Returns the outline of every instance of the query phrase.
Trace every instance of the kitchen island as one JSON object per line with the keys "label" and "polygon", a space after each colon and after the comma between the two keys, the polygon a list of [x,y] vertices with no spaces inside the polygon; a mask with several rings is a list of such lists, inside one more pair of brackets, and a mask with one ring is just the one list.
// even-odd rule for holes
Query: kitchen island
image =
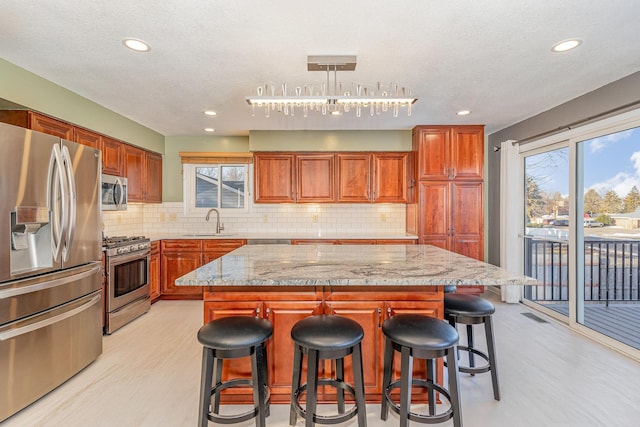
{"label": "kitchen island", "polygon": [[[289,402],[293,345],[290,336],[291,327],[299,320],[312,314],[333,313],[354,319],[361,324],[366,333],[362,343],[365,375],[365,393],[368,401],[380,401],[382,384],[384,341],[381,326],[385,319],[397,313],[418,313],[443,319],[443,285],[468,286],[517,286],[536,283],[535,279],[510,273],[501,268],[428,245],[372,245],[352,246],[330,245],[246,245],[177,279],[176,286],[204,286],[204,322],[229,315],[251,315],[265,317],[274,324],[274,334],[268,345],[270,390],[272,402]],[[230,377],[249,375],[249,361],[229,365],[225,374]],[[231,396],[230,401],[250,401],[251,395],[248,390]],[[331,364],[325,364],[324,370],[332,370]]]}

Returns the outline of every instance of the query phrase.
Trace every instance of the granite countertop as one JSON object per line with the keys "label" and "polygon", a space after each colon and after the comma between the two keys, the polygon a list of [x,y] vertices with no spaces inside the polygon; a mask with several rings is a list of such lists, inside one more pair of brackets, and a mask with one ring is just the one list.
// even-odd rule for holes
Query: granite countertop
{"label": "granite countertop", "polygon": [[280,232],[238,232],[222,233],[218,235],[209,233],[168,233],[147,235],[151,240],[174,239],[234,239],[275,240],[279,239],[290,240],[319,239],[342,240],[356,240],[361,239],[368,240],[372,239],[381,240],[417,240],[418,236],[413,234],[401,233],[382,233],[378,232],[372,233],[321,232],[315,230],[311,232],[290,232],[286,233]]}
{"label": "granite countertop", "polygon": [[505,269],[429,245],[301,245],[246,245],[177,279],[175,283],[179,286],[369,286],[479,285],[490,286],[535,285],[538,280],[521,275],[509,273]]}

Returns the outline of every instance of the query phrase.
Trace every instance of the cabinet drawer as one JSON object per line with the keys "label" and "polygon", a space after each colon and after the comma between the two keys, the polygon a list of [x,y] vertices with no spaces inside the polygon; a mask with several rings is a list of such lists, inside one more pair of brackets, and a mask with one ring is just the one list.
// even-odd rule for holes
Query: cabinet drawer
{"label": "cabinet drawer", "polygon": [[223,239],[219,240],[215,239],[208,240],[202,240],[202,248],[204,252],[211,251],[231,251],[240,247],[246,244],[246,240],[228,239]]}
{"label": "cabinet drawer", "polygon": [[162,240],[162,251],[178,251],[182,252],[187,251],[200,252],[202,249],[202,240],[196,240],[184,239],[182,240]]}

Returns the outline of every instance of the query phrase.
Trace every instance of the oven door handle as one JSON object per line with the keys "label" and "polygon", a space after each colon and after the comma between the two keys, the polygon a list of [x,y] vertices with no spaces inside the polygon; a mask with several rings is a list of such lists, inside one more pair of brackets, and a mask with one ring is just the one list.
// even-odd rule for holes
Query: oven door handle
{"label": "oven door handle", "polygon": [[111,266],[122,264],[130,261],[147,257],[150,255],[150,249],[147,249],[143,251],[137,251],[133,253],[122,254],[109,256],[107,258],[108,265]]}
{"label": "oven door handle", "polygon": [[64,320],[86,310],[101,300],[102,296],[99,293],[90,299],[87,303],[58,315],[29,325],[8,330],[4,332],[0,332],[0,341],[4,341],[46,327]]}
{"label": "oven door handle", "polygon": [[[39,282],[34,284],[18,287],[0,290],[0,299],[5,299],[21,295],[27,294],[46,289],[48,289],[60,286],[86,278],[98,272],[100,272],[101,268],[100,264],[96,264],[92,268],[73,275],[59,278],[44,282]],[[28,280],[32,282],[36,280]]]}

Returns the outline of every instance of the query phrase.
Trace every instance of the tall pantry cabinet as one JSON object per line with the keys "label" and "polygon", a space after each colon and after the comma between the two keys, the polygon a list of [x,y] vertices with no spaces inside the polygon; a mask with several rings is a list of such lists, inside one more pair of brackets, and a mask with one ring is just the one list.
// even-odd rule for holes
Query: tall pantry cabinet
{"label": "tall pantry cabinet", "polygon": [[[413,131],[413,169],[410,184],[410,202],[407,207],[407,228],[409,232],[418,234],[420,244],[429,244],[484,261],[483,181],[484,127],[479,125],[472,126],[416,126]],[[477,294],[483,292],[483,287],[465,287],[458,287],[458,292],[472,293]]]}

